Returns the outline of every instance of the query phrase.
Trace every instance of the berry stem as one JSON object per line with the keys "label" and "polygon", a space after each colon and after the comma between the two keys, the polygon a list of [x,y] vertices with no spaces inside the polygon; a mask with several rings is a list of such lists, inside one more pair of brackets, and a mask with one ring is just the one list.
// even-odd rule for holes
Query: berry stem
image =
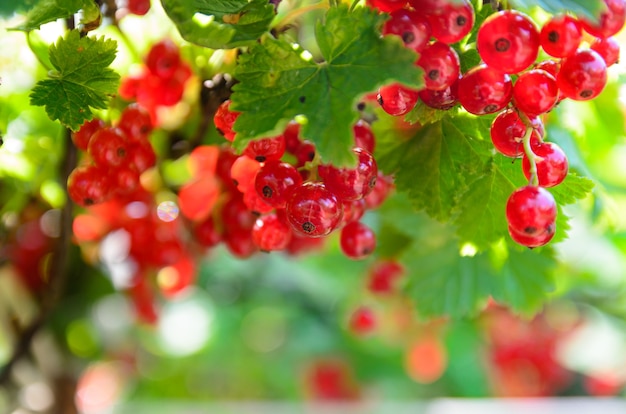
{"label": "berry stem", "polygon": [[538,186],[537,163],[537,158],[531,147],[530,142],[532,134],[534,130],[532,126],[526,124],[526,131],[523,140],[524,151],[530,165],[529,172],[530,172],[529,185]]}

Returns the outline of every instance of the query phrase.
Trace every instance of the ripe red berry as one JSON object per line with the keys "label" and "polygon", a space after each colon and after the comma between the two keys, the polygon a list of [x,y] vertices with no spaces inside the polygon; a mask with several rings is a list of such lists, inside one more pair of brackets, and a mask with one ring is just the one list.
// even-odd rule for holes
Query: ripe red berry
{"label": "ripe red berry", "polygon": [[153,128],[152,120],[150,114],[147,110],[136,104],[131,104],[123,110],[121,117],[117,125],[126,135],[127,139],[131,141],[147,139],[148,136]]}
{"label": "ripe red berry", "polygon": [[[507,109],[498,114],[491,125],[490,134],[492,142],[497,151],[506,156],[514,158],[522,156],[524,152],[523,143],[523,138],[526,132],[526,127],[514,109]],[[539,134],[534,130],[531,138],[531,142],[540,142]]]}
{"label": "ripe red berry", "polygon": [[86,152],[88,147],[89,142],[94,134],[98,131],[105,128],[106,125],[104,121],[98,118],[94,118],[91,120],[86,122],[82,125],[78,131],[72,133],[72,139],[76,147]]}
{"label": "ripe red berry", "polygon": [[255,189],[264,202],[273,207],[278,208],[284,208],[291,191],[302,182],[302,177],[295,167],[290,164],[282,162],[276,160],[272,160],[265,163],[257,172],[255,179]]}
{"label": "ripe red berry", "polygon": [[402,9],[406,4],[406,0],[367,0],[367,5],[382,12],[387,12],[387,13]]}
{"label": "ripe red berry", "polygon": [[554,236],[556,228],[554,224],[549,230],[550,231],[545,231],[535,236],[529,236],[523,233],[520,233],[516,231],[509,226],[508,228],[509,234],[514,241],[519,244],[530,248],[534,248],[542,246],[548,243]]}
{"label": "ripe red berry", "polygon": [[111,185],[106,169],[93,165],[89,166],[84,166],[74,169],[68,178],[67,187],[70,198],[77,204],[81,206],[86,207],[101,203],[110,197]]}
{"label": "ripe red berry", "polygon": [[545,71],[540,69],[535,69],[523,73],[519,76],[513,88],[513,101],[516,107],[530,117],[534,117],[547,112],[552,109],[558,100],[559,93],[556,80],[552,75]]}
{"label": "ripe red berry", "polygon": [[271,160],[279,160],[285,152],[286,146],[284,137],[280,135],[275,137],[269,138],[257,139],[249,142],[243,152],[243,154],[259,162],[263,162]]}
{"label": "ripe red berry", "polygon": [[534,23],[526,14],[513,10],[505,10],[493,14],[486,19],[478,30],[477,41],[477,49],[484,62],[489,66],[508,74],[515,74],[529,67],[537,58],[540,42],[539,33]]}
{"label": "ripe red berry", "polygon": [[150,10],[151,4],[150,0],[128,0],[128,4],[127,7],[129,12],[135,15],[142,16],[146,14]]}
{"label": "ripe red berry", "polygon": [[512,84],[509,75],[485,65],[480,65],[471,69],[460,78],[458,86],[458,98],[461,105],[469,112],[476,115],[482,115],[496,112],[504,108],[510,101],[512,97]]}
{"label": "ripe red berry", "polygon": [[104,128],[95,133],[90,140],[88,148],[88,152],[95,164],[104,167],[117,167],[128,161],[128,154],[129,144],[125,135],[119,128]]}
{"label": "ripe red berry", "polygon": [[376,162],[371,154],[365,150],[357,147],[353,149],[357,156],[357,164],[355,168],[340,168],[330,165],[323,164],[318,167],[318,172],[320,177],[328,189],[336,195],[340,200],[352,200],[361,199],[371,192],[376,182],[378,171]]}
{"label": "ripe red berry", "polygon": [[598,53],[603,58],[605,62],[607,67],[611,66],[619,61],[620,47],[619,41],[612,37],[607,38],[597,38],[590,46],[590,48]]}
{"label": "ripe red berry", "polygon": [[352,332],[357,335],[364,335],[371,334],[376,328],[377,323],[375,314],[372,309],[368,307],[362,306],[355,310],[352,314],[349,323],[349,327]]}
{"label": "ripe red berry", "polygon": [[458,78],[452,85],[442,90],[436,91],[428,89],[424,89],[419,92],[419,96],[423,103],[429,107],[441,110],[449,110],[458,104]]}
{"label": "ripe red berry", "polygon": [[593,22],[585,18],[580,19],[584,30],[595,37],[604,38],[610,37],[618,33],[623,28],[626,21],[626,0],[603,0],[607,8],[601,13],[597,22]]}
{"label": "ripe red berry", "polygon": [[401,116],[406,114],[412,110],[419,98],[418,91],[396,84],[391,84],[380,88],[376,99],[384,111],[393,116]]}
{"label": "ripe red berry", "polygon": [[369,291],[375,294],[386,294],[394,292],[397,280],[405,274],[405,270],[401,264],[393,260],[383,260],[374,264],[370,270],[368,276],[368,284],[367,286]]}
{"label": "ripe red berry", "polygon": [[332,230],[336,228],[340,221],[342,216],[342,205],[334,194],[326,188],[324,184],[320,182],[308,182],[296,187],[293,191],[287,203],[286,208],[287,218],[294,231],[302,235],[312,237],[320,237],[328,235]]}
{"label": "ripe red berry", "polygon": [[424,78],[425,88],[432,90],[445,90],[458,80],[460,64],[458,55],[450,46],[442,42],[436,42],[426,47],[422,52],[418,61],[416,64],[424,70]]}
{"label": "ripe red berry", "polygon": [[541,46],[546,53],[551,56],[560,58],[569,56],[575,53],[581,43],[582,37],[582,30],[580,22],[576,18],[569,15],[561,14],[552,17],[548,22],[543,25],[540,34]]}
{"label": "ripe red berry", "polygon": [[507,202],[506,211],[506,217],[510,228],[517,233],[529,237],[536,237],[548,233],[553,233],[557,212],[556,203],[553,196],[548,191],[541,187],[529,185],[518,189],[512,193]]}
{"label": "ripe red berry", "polygon": [[460,41],[470,32],[474,24],[474,20],[475,16],[473,7],[469,0],[463,0],[456,2],[450,2],[446,4],[437,13],[428,13],[428,20],[432,29],[432,36],[439,41],[448,44],[452,44]]}
{"label": "ripe red berry", "polygon": [[180,55],[178,47],[171,39],[165,39],[152,46],[146,58],[146,65],[151,73],[162,79],[170,79],[175,75],[176,71],[181,63]]}
{"label": "ripe red berry", "polygon": [[230,110],[231,100],[226,100],[219,106],[214,116],[214,122],[215,126],[219,133],[223,135],[225,139],[231,142],[233,141],[236,133],[232,129],[235,122],[240,113]]}
{"label": "ripe red berry", "polygon": [[581,101],[593,99],[603,90],[607,80],[607,68],[604,59],[595,51],[588,49],[580,49],[573,55],[563,60],[557,78],[557,84],[562,95],[568,98]]}
{"label": "ripe red berry", "polygon": [[271,213],[262,216],[257,219],[252,230],[252,239],[259,249],[266,252],[285,249],[291,240],[292,232],[288,224],[279,219],[276,213]]}
{"label": "ripe red berry", "polygon": [[359,260],[366,258],[373,252],[376,246],[376,238],[374,232],[366,225],[358,221],[352,221],[344,226],[341,231],[340,240],[340,246],[343,253],[350,259]]}
{"label": "ripe red berry", "polygon": [[355,146],[363,149],[372,154],[374,153],[375,145],[375,136],[369,124],[365,120],[360,119],[353,127],[353,131],[355,142]]}
{"label": "ripe red berry", "polygon": [[384,35],[395,35],[401,38],[405,46],[419,53],[428,45],[431,35],[431,28],[429,23],[425,16],[415,11],[411,11],[404,9],[400,9],[391,13],[389,19],[385,24],[382,31]]}
{"label": "ripe red berry", "polygon": [[[543,187],[552,187],[558,185],[566,178],[568,171],[568,160],[566,155],[562,149],[556,144],[551,142],[544,142],[542,143],[537,143],[531,146],[532,151],[536,156],[536,163],[538,184]],[[526,155],[524,155],[522,163],[523,172],[527,179],[530,179],[530,163]]]}

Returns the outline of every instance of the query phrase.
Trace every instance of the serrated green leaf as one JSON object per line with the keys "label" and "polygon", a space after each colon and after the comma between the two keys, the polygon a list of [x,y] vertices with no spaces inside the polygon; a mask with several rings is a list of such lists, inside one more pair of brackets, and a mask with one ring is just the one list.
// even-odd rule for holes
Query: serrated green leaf
{"label": "serrated green leaf", "polygon": [[489,166],[486,173],[470,184],[468,191],[464,193],[459,202],[458,209],[458,214],[454,222],[457,227],[457,233],[462,243],[471,243],[480,251],[487,249],[490,245],[508,234],[505,210],[507,201],[512,192],[527,183],[521,172],[520,164],[511,159],[497,155]]}
{"label": "serrated green leaf", "polygon": [[50,62],[57,72],[51,75],[50,79],[41,80],[34,87],[30,95],[32,105],[44,106],[49,117],[54,120],[58,119],[63,125],[75,131],[87,120],[92,118],[91,108],[106,109],[108,97],[116,93],[120,78],[118,74],[108,67],[114,59],[116,54],[117,43],[113,40],[107,40],[103,38],[81,37],[79,31],[75,30],[69,32],[50,47]]}
{"label": "serrated green leaf", "polygon": [[466,122],[472,123],[475,118],[465,117],[446,118],[421,128],[413,138],[397,148],[395,156],[401,159],[396,172],[396,183],[398,190],[407,193],[416,209],[426,211],[430,216],[440,220],[449,219],[461,195],[467,190],[469,184],[483,174],[486,162],[492,152],[491,143],[474,138],[460,131],[459,126]]}
{"label": "serrated green leaf", "polygon": [[399,39],[382,38],[377,29],[386,18],[367,8],[360,8],[350,11],[346,5],[329,9],[324,22],[317,25],[316,38],[325,62],[318,63],[306,58],[304,51],[285,41],[265,38],[262,43],[251,47],[249,53],[241,56],[234,76],[240,81],[235,85],[232,97],[233,109],[242,112],[233,127],[238,134],[234,145],[241,150],[252,139],[279,134],[286,123],[298,115],[304,115],[308,120],[301,130],[302,136],[314,142],[323,160],[338,165],[345,165],[354,161],[351,149],[353,141],[352,125],[358,118],[356,103],[361,96],[392,80],[417,88],[422,87],[421,70],[414,65],[416,54],[412,51],[404,48]]}
{"label": "serrated green leaf", "polygon": [[606,9],[603,0],[509,0],[509,4],[514,8],[518,10],[528,12],[534,7],[538,6],[549,13],[553,14],[569,12],[575,15],[587,17],[593,21],[597,21],[601,12]]}
{"label": "serrated green leaf", "polygon": [[35,7],[28,12],[25,22],[14,28],[14,30],[29,31],[39,29],[41,25],[71,16],[80,10],[86,8],[93,6],[93,1],[89,0],[41,0],[36,3]]}
{"label": "serrated green leaf", "polygon": [[586,197],[592,190],[595,184],[589,179],[578,175],[574,172],[570,171],[567,175],[563,182],[556,186],[549,189],[558,204],[563,205],[568,204],[572,204]]}
{"label": "serrated green leaf", "polygon": [[275,15],[275,7],[265,0],[161,0],[164,9],[170,18],[176,25],[182,37],[189,42],[205,47],[215,49],[228,49],[248,45],[256,41],[269,30],[270,24]]}

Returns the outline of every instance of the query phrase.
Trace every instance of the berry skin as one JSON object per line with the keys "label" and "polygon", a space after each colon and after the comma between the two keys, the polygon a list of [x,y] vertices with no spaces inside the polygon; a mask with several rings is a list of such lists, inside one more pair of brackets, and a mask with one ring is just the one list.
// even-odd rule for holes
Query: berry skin
{"label": "berry skin", "polygon": [[279,219],[276,213],[271,213],[262,216],[257,219],[252,230],[252,239],[259,249],[266,252],[285,249],[289,243],[291,239],[292,232],[288,224],[285,223]]}
{"label": "berry skin", "polygon": [[319,175],[328,189],[336,195],[340,200],[356,200],[364,197],[371,192],[376,182],[378,171],[376,162],[370,153],[361,148],[354,148],[353,151],[357,156],[357,166],[354,168],[340,168],[330,165],[320,165],[318,168]]}
{"label": "berry skin", "polygon": [[598,37],[590,46],[590,50],[591,49],[595,51],[603,58],[605,62],[607,67],[611,66],[619,62],[619,58],[620,50],[620,46],[617,40],[612,37],[603,39]]}
{"label": "berry skin", "polygon": [[512,97],[512,85],[510,77],[506,74],[500,71],[485,65],[480,65],[471,69],[463,75],[458,84],[458,98],[461,105],[469,112],[476,115],[481,115],[494,113],[504,108],[510,101]]}
{"label": "berry skin", "polygon": [[231,100],[226,100],[219,106],[214,116],[214,122],[215,126],[219,133],[223,135],[225,139],[231,142],[234,140],[236,134],[232,129],[235,122],[240,113],[230,110]]}
{"label": "berry skin", "polygon": [[372,333],[376,328],[377,323],[376,316],[372,309],[368,307],[362,306],[354,311],[350,318],[349,327],[351,332],[357,335],[367,335]]}
{"label": "berry skin", "polygon": [[604,59],[595,51],[588,49],[583,50],[579,49],[575,54],[563,60],[557,78],[557,85],[562,95],[573,100],[581,101],[593,99],[602,91],[607,81],[607,68]]}
{"label": "berry skin", "polygon": [[392,260],[384,260],[374,264],[370,270],[368,276],[368,284],[367,286],[369,291],[375,294],[387,294],[395,292],[395,286],[397,283],[397,279],[405,275],[405,270],[401,264]]}
{"label": "berry skin", "polygon": [[365,121],[360,119],[353,127],[353,131],[355,142],[355,146],[363,149],[372,154],[374,153],[375,145],[376,144],[375,137],[369,124]]}
{"label": "berry skin", "polygon": [[456,82],[459,76],[460,64],[459,58],[456,52],[447,44],[440,42],[435,42],[424,49],[417,63],[424,71],[425,88],[438,91],[446,89]]}
{"label": "berry skin", "polygon": [[531,19],[526,15],[520,12],[512,10],[505,10],[493,14],[486,19],[478,30],[477,41],[477,49],[481,57],[486,64],[508,74],[514,74],[522,71],[530,66],[537,59],[540,42],[539,32]]}
{"label": "berry skin", "polygon": [[100,203],[109,198],[111,187],[110,179],[105,169],[94,165],[84,166],[74,169],[68,178],[67,187],[70,198],[77,204],[81,206],[86,207]]}
{"label": "berry skin", "polygon": [[142,140],[144,141],[130,142],[127,148],[127,152],[128,164],[133,166],[140,174],[156,164],[156,154],[152,146],[148,140]]}
{"label": "berry skin", "polygon": [[472,4],[467,0],[456,3],[450,3],[445,5],[439,12],[428,14],[428,20],[432,29],[432,36],[439,41],[448,44],[453,44],[463,39],[471,30],[474,24],[475,13]]}
{"label": "berry skin", "polygon": [[406,0],[367,0],[367,5],[382,12],[386,12],[389,13],[398,10],[402,9],[406,4]]}
{"label": "berry skin", "polygon": [[518,189],[512,193],[507,202],[506,211],[506,217],[509,224],[509,228],[513,231],[527,237],[534,238],[549,233],[553,233],[557,211],[556,203],[553,197],[548,191],[541,187],[529,185]]}
{"label": "berry skin", "polygon": [[349,258],[355,260],[360,260],[369,256],[374,250],[376,246],[376,238],[374,232],[366,225],[358,221],[352,221],[344,226],[341,231],[340,240],[341,251]]}
{"label": "berry skin", "polygon": [[518,233],[509,226],[508,228],[509,234],[514,241],[519,244],[530,248],[534,248],[542,246],[546,244],[554,237],[555,231],[555,224],[550,229],[550,231],[546,231],[536,236],[528,236],[522,233]]}
{"label": "berry skin", "polygon": [[[498,114],[492,123],[490,130],[491,139],[497,151],[506,156],[514,158],[520,157],[524,154],[523,142],[523,138],[526,132],[526,127],[514,109],[507,109]],[[540,142],[539,134],[534,130],[531,138],[531,142]]]}
{"label": "berry skin", "polygon": [[[564,180],[568,172],[568,160],[566,155],[559,146],[551,142],[544,142],[531,145],[532,150],[536,156],[536,161],[538,184],[543,187],[552,187],[558,185]],[[522,161],[522,167],[525,178],[530,179],[530,163],[525,154]]]}
{"label": "berry skin", "polygon": [[142,16],[146,14],[150,10],[151,4],[150,0],[129,0],[127,7],[129,12],[135,15]]}
{"label": "berry skin", "polygon": [[437,91],[426,89],[424,89],[419,92],[419,96],[423,103],[429,107],[441,110],[448,110],[457,105],[458,101],[458,79],[445,89]]}
{"label": "berry skin", "polygon": [[395,35],[401,38],[405,46],[419,53],[428,45],[431,35],[431,28],[429,23],[425,16],[415,11],[411,11],[404,9],[394,11],[390,14],[390,18],[383,27],[382,35]]}
{"label": "berry skin", "polygon": [[516,107],[530,117],[534,117],[547,112],[554,107],[558,100],[559,93],[556,80],[552,75],[545,71],[540,69],[535,69],[523,73],[519,76],[513,88],[513,101]]}
{"label": "berry skin", "polygon": [[553,17],[547,22],[543,26],[540,33],[540,39],[543,50],[550,56],[560,58],[570,56],[576,52],[582,40],[582,30],[580,22],[575,18],[569,15],[561,14]]}
{"label": "berry skin", "polygon": [[284,208],[291,191],[294,188],[302,183],[302,178],[296,168],[290,164],[282,162],[276,160],[272,160],[265,163],[258,171],[255,178],[255,189],[264,202],[273,207],[278,208]]}
{"label": "berry skin", "polygon": [[259,162],[263,162],[271,160],[279,160],[285,152],[286,146],[284,137],[280,135],[276,137],[260,139],[250,141],[242,153]]}
{"label": "berry skin", "polygon": [[129,144],[125,135],[119,128],[106,128],[100,130],[93,135],[89,143],[88,152],[95,164],[104,167],[117,167],[128,161],[128,152]]}
{"label": "berry skin", "polygon": [[117,127],[125,133],[129,141],[135,141],[145,139],[147,139],[153,128],[152,120],[148,111],[136,104],[132,104],[125,108],[117,125]]}
{"label": "berry skin", "polygon": [[72,139],[76,147],[86,152],[88,147],[89,142],[94,134],[98,131],[105,128],[106,125],[104,121],[98,118],[94,118],[93,120],[87,121],[82,125],[78,131],[72,133]]}
{"label": "berry skin", "polygon": [[161,79],[170,79],[175,75],[177,70],[181,63],[180,55],[178,47],[174,42],[168,39],[165,39],[152,46],[146,58],[146,65],[150,72]]}
{"label": "berry skin", "polygon": [[404,87],[398,84],[391,84],[380,88],[376,99],[384,111],[393,116],[401,116],[406,114],[412,110],[419,98],[418,91]]}
{"label": "berry skin", "polygon": [[537,63],[533,68],[543,70],[551,74],[556,79],[560,68],[560,64],[557,61],[549,59]]}
{"label": "berry skin", "polygon": [[342,205],[334,194],[326,188],[324,184],[320,182],[308,182],[296,187],[293,191],[287,203],[286,208],[287,218],[292,227],[292,230],[298,234],[310,237],[322,237],[331,233],[337,226],[340,222],[342,215]]}

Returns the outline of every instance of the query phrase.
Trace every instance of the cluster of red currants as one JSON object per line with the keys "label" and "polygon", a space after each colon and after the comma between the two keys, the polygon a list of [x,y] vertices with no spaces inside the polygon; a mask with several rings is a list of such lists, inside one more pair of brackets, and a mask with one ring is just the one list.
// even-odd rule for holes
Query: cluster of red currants
{"label": "cluster of red currants", "polygon": [[[556,144],[544,141],[545,132],[540,117],[564,99],[580,101],[593,99],[602,91],[607,81],[607,68],[619,60],[619,45],[613,37],[624,25],[626,18],[626,0],[604,0],[605,8],[597,21],[565,14],[555,15],[539,28],[529,16],[514,10],[504,10],[492,14],[478,27],[475,47],[483,62],[461,74],[458,52],[451,45],[465,38],[473,28],[475,14],[470,1],[430,0],[369,0],[370,5],[391,14],[383,29],[383,35],[398,35],[406,46],[421,54],[416,64],[423,69],[425,89],[417,91],[394,83],[380,88],[377,99],[384,110],[394,116],[404,115],[413,109],[420,98],[425,105],[442,110],[447,110],[459,105],[474,116],[498,113],[491,127],[491,138],[496,150],[507,157],[522,158],[522,169],[529,182],[528,186],[518,189],[508,201],[506,212],[511,237],[518,243],[530,247],[542,246],[551,240],[554,234],[557,207],[552,195],[543,188],[560,184],[568,173],[567,155]],[[583,46],[584,32],[593,38],[588,48]],[[538,61],[541,48],[549,58]]]}
{"label": "cluster of red currants", "polygon": [[155,164],[156,156],[148,137],[153,128],[151,118],[147,111],[136,105],[132,104],[123,111],[120,119],[115,127],[106,125],[103,120],[96,118],[85,123],[77,132],[72,134],[72,139],[76,147],[87,153],[81,165],[75,168],[68,178],[68,192],[72,200],[77,204],[84,207],[100,203],[115,196],[131,194],[140,187],[140,174]]}
{"label": "cluster of red currants", "polygon": [[[356,161],[355,167],[338,167],[325,163],[318,157],[313,143],[300,137],[300,125],[295,122],[290,122],[281,136],[251,141],[240,156],[234,160],[230,173],[249,211],[259,214],[252,230],[252,238],[261,250],[268,251],[285,249],[293,237],[300,239],[322,238],[341,227],[340,243],[345,256],[354,259],[361,259],[367,256],[374,250],[376,243],[374,232],[360,220],[366,209],[373,209],[380,205],[391,188],[390,178],[379,173],[372,154],[375,143],[375,138],[368,124],[362,120],[353,126],[355,143],[353,149]],[[230,101],[225,101],[216,112],[214,119],[217,129],[231,142],[235,135],[232,129],[238,113],[230,110]]]}
{"label": "cluster of red currants", "polygon": [[183,97],[186,83],[192,75],[192,71],[190,67],[181,57],[178,46],[170,39],[165,39],[152,46],[145,58],[145,65],[139,73],[126,77],[119,88],[119,93],[122,98],[131,101],[135,101],[142,107],[148,110],[152,118],[154,124],[158,124],[159,116],[158,117],[159,108],[176,105]]}

